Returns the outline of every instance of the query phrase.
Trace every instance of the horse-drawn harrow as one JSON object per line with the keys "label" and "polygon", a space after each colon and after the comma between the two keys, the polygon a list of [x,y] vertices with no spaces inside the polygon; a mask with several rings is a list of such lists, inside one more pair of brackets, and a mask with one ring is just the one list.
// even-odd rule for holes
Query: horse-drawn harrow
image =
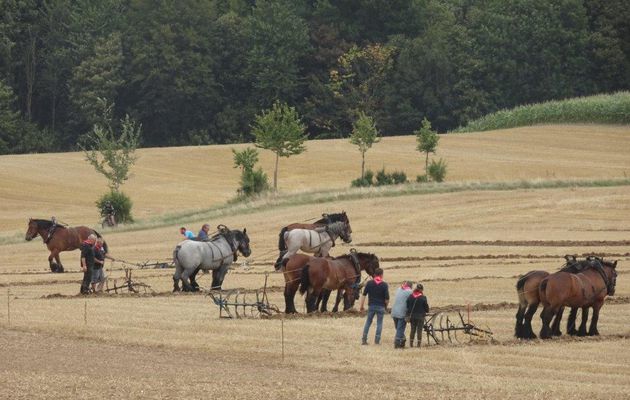
{"label": "horse-drawn harrow", "polygon": [[214,304],[219,307],[219,318],[229,318],[227,319],[248,317],[255,318],[264,318],[280,312],[277,306],[269,303],[267,292],[267,286],[268,274],[265,274],[265,282],[263,288],[250,292],[242,292],[239,290],[219,291],[217,292],[211,291],[207,294],[212,298]]}
{"label": "horse-drawn harrow", "polygon": [[452,316],[443,312],[438,312],[427,317],[423,329],[426,334],[428,343],[442,344],[447,342],[452,343],[459,343],[463,333],[470,340],[474,338],[491,340],[493,333],[489,328],[483,329],[479,328],[472,323],[469,318],[465,321],[463,314],[459,310],[457,316]]}
{"label": "horse-drawn harrow", "polygon": [[109,281],[107,282],[105,291],[109,293],[113,291],[115,294],[127,292],[132,293],[140,293],[141,288],[146,294],[149,289],[152,293],[153,291],[150,285],[140,282],[132,280],[132,270],[129,268],[125,268],[125,277],[122,284],[118,285],[118,280],[116,279],[113,280],[113,287],[109,287]]}

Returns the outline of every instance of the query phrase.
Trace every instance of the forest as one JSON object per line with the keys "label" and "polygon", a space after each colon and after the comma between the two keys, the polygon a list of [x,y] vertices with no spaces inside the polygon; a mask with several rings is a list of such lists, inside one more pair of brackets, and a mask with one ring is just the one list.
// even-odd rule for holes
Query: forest
{"label": "forest", "polygon": [[207,0],[0,0],[0,154],[75,150],[83,137],[111,111],[115,122],[128,115],[142,126],[141,146],[178,146],[251,141],[254,117],[278,101],[296,108],[311,138],[348,137],[359,112],[372,116],[381,135],[409,134],[417,130],[426,117],[439,132],[447,132],[488,113],[523,104],[630,89],[630,8],[625,0]]}

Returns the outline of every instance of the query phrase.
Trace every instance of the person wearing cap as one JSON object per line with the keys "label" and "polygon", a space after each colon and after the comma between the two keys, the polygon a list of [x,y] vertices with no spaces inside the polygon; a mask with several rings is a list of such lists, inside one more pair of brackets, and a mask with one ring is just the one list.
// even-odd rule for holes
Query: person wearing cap
{"label": "person wearing cap", "polygon": [[417,347],[420,347],[421,343],[425,316],[429,311],[429,307],[427,299],[423,292],[423,284],[418,284],[411,294],[408,297],[406,302],[407,308],[407,316],[410,322],[410,347],[413,347],[414,336],[417,336]]}
{"label": "person wearing cap", "polygon": [[96,242],[97,236],[94,234],[90,234],[87,238],[81,245],[81,256],[80,260],[81,264],[81,269],[84,274],[81,286],[80,293],[83,294],[89,294],[90,290],[90,286],[92,279],[92,275],[94,267],[95,261],[94,246]]}
{"label": "person wearing cap", "polygon": [[197,236],[197,240],[202,241],[206,241],[209,239],[208,234],[210,228],[209,224],[203,224]]}
{"label": "person wearing cap", "polygon": [[394,303],[392,307],[391,314],[395,325],[396,331],[394,344],[394,348],[405,348],[405,331],[407,323],[406,321],[407,307],[407,299],[412,292],[412,287],[413,283],[409,281],[403,281],[401,287],[398,288],[395,294]]}
{"label": "person wearing cap", "polygon": [[375,344],[380,344],[384,314],[389,301],[389,293],[387,283],[383,281],[383,270],[380,268],[376,268],[374,275],[374,279],[369,281],[364,288],[362,297],[360,301],[360,311],[364,311],[365,296],[369,297],[367,317],[363,331],[362,342],[363,346],[368,344],[367,340],[370,327],[375,315],[377,318],[377,322],[375,336]]}
{"label": "person wearing cap", "polygon": [[193,240],[195,239],[195,236],[193,232],[189,230],[188,231],[185,227],[181,227],[180,230],[180,232],[186,239]]}

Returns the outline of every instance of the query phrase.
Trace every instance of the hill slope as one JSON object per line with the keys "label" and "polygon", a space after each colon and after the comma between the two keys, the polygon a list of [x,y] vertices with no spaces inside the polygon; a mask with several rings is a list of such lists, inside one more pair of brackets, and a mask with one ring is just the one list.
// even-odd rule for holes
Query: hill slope
{"label": "hill slope", "polygon": [[[630,175],[630,157],[626,154],[630,146],[630,126],[572,125],[555,125],[502,130],[470,135],[445,135],[441,137],[437,157],[444,157],[448,163],[447,181],[498,181],[543,178],[618,178]],[[107,190],[105,180],[84,161],[81,152],[0,157],[0,233],[24,230],[27,217],[48,217],[53,215],[70,224],[95,224],[99,219],[93,202]],[[231,148],[243,148],[249,145],[232,145],[141,149],[132,177],[123,188],[134,200],[134,213],[137,218],[146,218],[165,213],[206,208],[223,203],[234,196],[238,185],[239,171],[233,168]],[[279,188],[283,193],[348,187],[351,180],[359,175],[360,153],[346,140],[309,141],[307,153],[280,161]],[[415,149],[415,136],[385,138],[366,154],[366,166],[371,169],[404,170],[411,180],[423,170],[423,159]],[[270,175],[274,166],[271,152],[261,151],[261,165]]]}

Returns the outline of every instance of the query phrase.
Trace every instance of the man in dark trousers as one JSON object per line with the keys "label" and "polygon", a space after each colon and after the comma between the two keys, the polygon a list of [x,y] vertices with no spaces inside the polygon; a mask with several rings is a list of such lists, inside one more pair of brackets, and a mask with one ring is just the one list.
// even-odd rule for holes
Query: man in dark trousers
{"label": "man in dark trousers", "polygon": [[384,313],[389,301],[389,295],[387,283],[383,281],[383,270],[380,268],[376,268],[374,275],[374,279],[367,283],[363,291],[363,296],[360,302],[360,311],[364,311],[365,296],[369,297],[367,318],[363,329],[362,344],[367,346],[368,333],[374,317],[376,314],[377,322],[375,336],[375,344],[380,344]]}
{"label": "man in dark trousers", "polygon": [[429,311],[429,307],[427,299],[423,292],[423,285],[419,283],[407,299],[407,315],[410,321],[411,328],[410,337],[410,347],[413,347],[414,337],[417,333],[417,342],[416,346],[420,347],[421,343],[425,317]]}
{"label": "man in dark trousers", "polygon": [[81,285],[80,294],[90,294],[90,286],[92,279],[92,275],[94,267],[95,261],[94,245],[96,241],[96,235],[90,234],[86,240],[81,244],[81,269],[84,273],[83,280]]}

